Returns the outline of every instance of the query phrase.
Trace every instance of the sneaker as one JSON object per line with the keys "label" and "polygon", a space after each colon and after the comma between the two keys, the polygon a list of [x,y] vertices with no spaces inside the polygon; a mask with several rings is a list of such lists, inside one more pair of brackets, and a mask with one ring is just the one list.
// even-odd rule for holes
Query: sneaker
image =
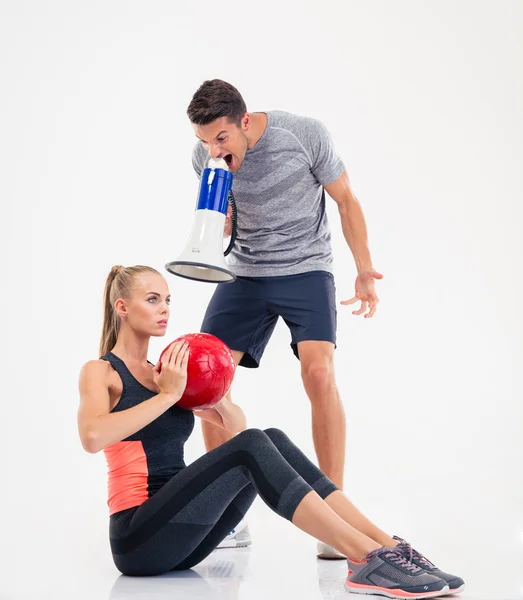
{"label": "sneaker", "polygon": [[345,560],[346,558],[345,556],[334,548],[318,540],[317,545],[317,558],[327,560]]}
{"label": "sneaker", "polygon": [[396,599],[408,599],[412,600],[435,597],[449,593],[449,586],[442,579],[427,573],[421,568],[410,562],[401,554],[390,548],[382,547],[369,553],[362,562],[354,561],[348,558],[348,574],[345,584],[346,590],[352,593],[371,594],[377,594]]}
{"label": "sneaker", "polygon": [[438,568],[430,561],[413,548],[412,548],[410,544],[403,539],[395,535],[393,538],[400,543],[393,549],[400,553],[411,562],[420,567],[428,573],[446,581],[449,587],[449,594],[456,594],[462,592],[465,587],[465,581],[461,578],[444,572]]}
{"label": "sneaker", "polygon": [[215,549],[245,547],[251,545],[252,541],[247,523],[243,518],[238,524],[222,541]]}

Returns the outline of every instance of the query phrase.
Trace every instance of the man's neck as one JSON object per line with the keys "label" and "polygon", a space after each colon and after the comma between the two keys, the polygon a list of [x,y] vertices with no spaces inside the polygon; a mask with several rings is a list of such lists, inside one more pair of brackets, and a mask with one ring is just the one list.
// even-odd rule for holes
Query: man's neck
{"label": "man's neck", "polygon": [[252,149],[261,138],[265,131],[268,123],[268,118],[266,114],[261,112],[259,113],[251,113],[251,127],[247,135],[248,145],[248,150]]}

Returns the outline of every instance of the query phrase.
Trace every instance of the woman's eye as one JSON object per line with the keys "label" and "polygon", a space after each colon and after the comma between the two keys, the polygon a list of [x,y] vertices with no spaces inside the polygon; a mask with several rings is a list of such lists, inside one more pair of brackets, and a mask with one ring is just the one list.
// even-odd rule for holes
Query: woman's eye
{"label": "woman's eye", "polygon": [[[149,302],[152,301],[156,302],[158,299],[154,297],[152,297],[146,300]],[[166,302],[169,306],[171,302],[171,300],[169,299],[167,299]]]}

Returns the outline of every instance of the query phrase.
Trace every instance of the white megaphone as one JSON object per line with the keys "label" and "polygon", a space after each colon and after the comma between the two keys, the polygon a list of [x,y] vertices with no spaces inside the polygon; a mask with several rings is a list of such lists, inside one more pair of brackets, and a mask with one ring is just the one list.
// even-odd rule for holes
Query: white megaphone
{"label": "white megaphone", "polygon": [[200,281],[215,283],[227,283],[232,282],[237,278],[229,269],[225,259],[234,242],[235,232],[235,206],[232,199],[233,213],[233,233],[229,247],[224,254],[223,247],[223,240],[224,228],[231,192],[233,176],[229,171],[226,162],[222,159],[214,159],[210,158],[208,167],[203,170],[201,177],[197,203],[192,230],[189,240],[184,250],[177,260],[170,262],[165,265],[166,270],[175,275],[185,278]]}

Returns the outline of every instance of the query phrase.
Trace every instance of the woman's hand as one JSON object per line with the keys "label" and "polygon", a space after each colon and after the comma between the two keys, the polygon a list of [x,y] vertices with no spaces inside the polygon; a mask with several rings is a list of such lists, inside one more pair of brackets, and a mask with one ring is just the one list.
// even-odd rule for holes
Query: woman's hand
{"label": "woman's hand", "polygon": [[229,392],[214,408],[199,410],[194,410],[194,415],[221,427],[232,433],[238,433],[246,429],[247,425],[246,417],[241,407],[232,402]]}
{"label": "woman's hand", "polygon": [[185,339],[172,343],[168,350],[164,353],[161,359],[153,369],[153,378],[161,393],[172,395],[176,397],[176,402],[181,399],[187,383],[187,370],[189,355],[189,345]]}

